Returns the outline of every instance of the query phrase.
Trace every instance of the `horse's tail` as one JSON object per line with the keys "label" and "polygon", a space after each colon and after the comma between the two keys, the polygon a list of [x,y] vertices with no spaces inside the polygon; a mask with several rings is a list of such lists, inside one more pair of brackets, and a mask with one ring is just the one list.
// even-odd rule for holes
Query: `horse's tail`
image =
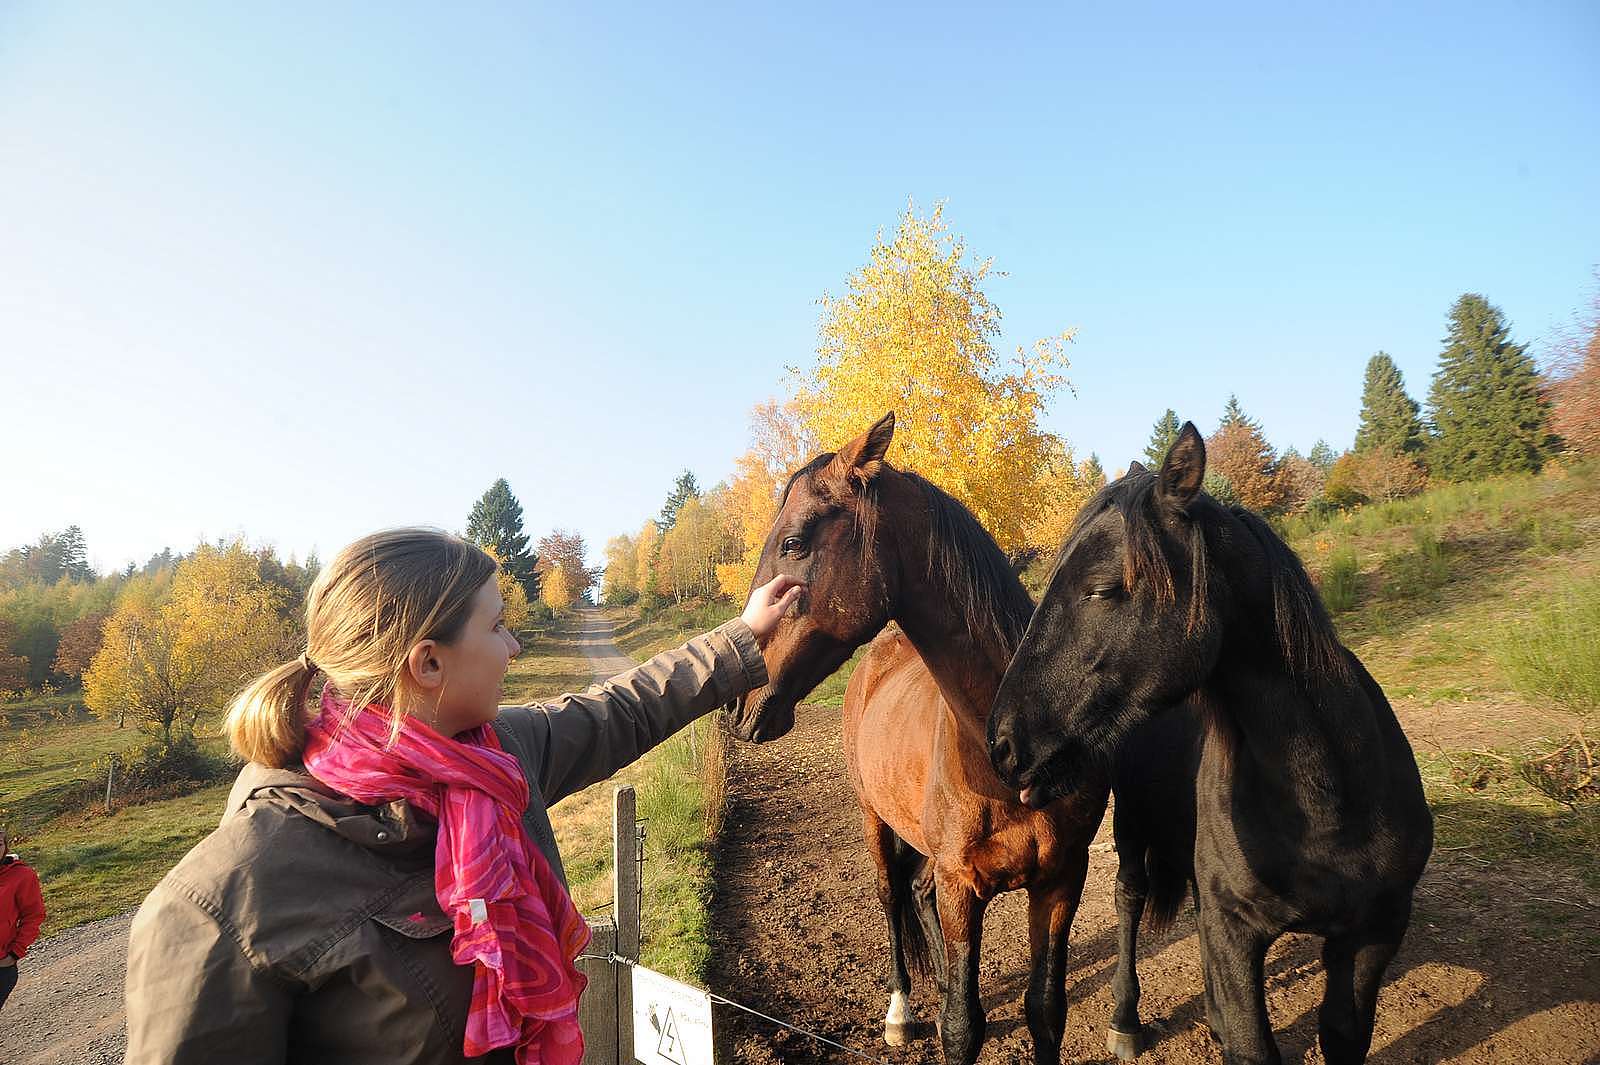
{"label": "horse's tail", "polygon": [[918,903],[916,882],[922,862],[901,857],[894,865],[891,881],[894,919],[897,927],[903,960],[911,976],[924,976],[931,972],[931,960],[928,939]]}
{"label": "horse's tail", "polygon": [[1148,882],[1148,891],[1145,918],[1146,928],[1158,933],[1172,923],[1182,905],[1188,888],[1189,878],[1187,871],[1180,863],[1175,863],[1163,854],[1159,846],[1149,846],[1145,852],[1145,865]]}

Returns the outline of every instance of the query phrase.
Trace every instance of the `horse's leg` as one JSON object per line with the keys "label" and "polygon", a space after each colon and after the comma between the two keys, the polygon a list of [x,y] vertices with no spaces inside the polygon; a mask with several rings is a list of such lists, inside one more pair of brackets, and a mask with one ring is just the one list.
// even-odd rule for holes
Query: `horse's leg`
{"label": "horse's leg", "polygon": [[1052,884],[1029,887],[1029,926],[1032,967],[1024,1004],[1025,1013],[1033,1040],[1035,1065],[1059,1065],[1067,1012],[1065,983],[1071,925],[1080,899],[1088,863],[1086,851],[1073,856],[1072,862]]}
{"label": "horse's leg", "polygon": [[1117,968],[1112,984],[1114,1012],[1107,1034],[1107,1051],[1122,1060],[1131,1060],[1143,1050],[1143,1032],[1138,1013],[1140,990],[1136,966],[1138,930],[1148,896],[1148,877],[1145,861],[1145,846],[1119,837],[1117,850],[1119,861],[1115,897],[1118,920],[1118,955]]}
{"label": "horse's leg", "polygon": [[929,957],[941,1002],[947,985],[947,966],[945,948],[937,907],[934,865],[931,859],[924,858],[912,881],[912,896],[929,948]]}
{"label": "horse's leg", "polygon": [[1410,901],[1406,901],[1380,923],[1357,934],[1326,939],[1323,954],[1326,977],[1326,989],[1319,1015],[1319,1039],[1325,1061],[1330,1065],[1358,1065],[1365,1060],[1371,1043],[1378,991],[1387,967],[1398,949],[1409,921]]}
{"label": "horse's leg", "polygon": [[946,1065],[973,1065],[985,1034],[986,1020],[978,993],[978,972],[981,953],[982,918],[988,900],[979,898],[961,879],[936,874],[936,900],[946,952],[947,981],[941,1009],[940,1033]]}
{"label": "horse's leg", "polygon": [[877,873],[877,889],[888,927],[889,957],[887,984],[889,1003],[884,1020],[884,1040],[891,1046],[904,1046],[911,1021],[909,998],[911,988],[901,931],[906,915],[901,910],[910,902],[909,875],[901,850],[904,844],[887,825],[863,802],[863,827],[868,849]]}
{"label": "horse's leg", "polygon": [[1201,920],[1202,902],[1197,884],[1191,882],[1191,897],[1195,912],[1203,982],[1203,1002],[1208,1030],[1215,1041],[1222,1043],[1225,1031],[1222,1017],[1213,988],[1213,983],[1207,939],[1205,922]]}
{"label": "horse's leg", "polygon": [[1230,919],[1213,898],[1201,912],[1199,922],[1204,931],[1204,962],[1209,975],[1214,1002],[1221,1016],[1224,1065],[1281,1065],[1281,1058],[1272,1036],[1266,1009],[1264,986],[1264,959],[1271,940],[1239,921]]}

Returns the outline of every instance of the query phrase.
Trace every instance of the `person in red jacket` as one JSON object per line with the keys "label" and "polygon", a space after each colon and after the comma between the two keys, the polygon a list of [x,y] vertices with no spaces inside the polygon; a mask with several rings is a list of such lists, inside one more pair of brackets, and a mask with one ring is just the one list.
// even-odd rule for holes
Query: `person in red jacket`
{"label": "person in red jacket", "polygon": [[37,875],[16,854],[8,853],[9,841],[4,830],[0,828],[0,1007],[2,1007],[17,983],[17,964],[37,937],[46,915]]}

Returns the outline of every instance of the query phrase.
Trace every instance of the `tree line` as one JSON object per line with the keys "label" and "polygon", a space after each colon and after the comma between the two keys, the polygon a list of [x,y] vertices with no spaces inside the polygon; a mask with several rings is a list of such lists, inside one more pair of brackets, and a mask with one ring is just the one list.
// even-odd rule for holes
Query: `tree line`
{"label": "tree line", "polygon": [[[314,553],[302,562],[239,538],[199,544],[187,554],[165,549],[143,564],[100,575],[89,565],[82,529],[71,526],[0,555],[0,709],[17,700],[77,692],[90,711],[147,733],[157,755],[193,748],[194,727],[207,715],[220,711],[248,680],[304,649],[304,601],[321,567]],[[583,537],[558,529],[533,544],[523,530],[523,511],[505,479],[497,480],[473,506],[463,535],[497,558],[509,625],[514,628],[568,609],[588,595],[597,575],[585,567]]]}
{"label": "tree line", "polygon": [[[746,594],[788,475],[808,459],[853,437],[889,409],[897,413],[895,464],[921,474],[965,504],[1017,562],[1054,553],[1078,509],[1109,476],[1096,454],[1079,461],[1066,439],[1040,426],[1046,402],[1066,386],[1069,327],[1001,359],[993,345],[1001,314],[985,292],[991,261],[969,262],[965,244],[945,223],[941,206],[922,216],[911,206],[892,234],[879,233],[863,266],[848,276],[841,295],[823,295],[815,360],[790,374],[787,399],[765,401],[752,410],[750,447],[735,460],[732,477],[703,494],[686,470],[659,515],[606,545],[602,597],[607,603],[659,603],[717,594],[737,600]],[[1536,470],[1557,456],[1600,454],[1600,305],[1565,338],[1545,374],[1510,333],[1502,312],[1481,295],[1468,293],[1455,302],[1425,408],[1409,397],[1395,362],[1380,350],[1367,363],[1358,434],[1342,453],[1321,440],[1303,456],[1293,446],[1279,451],[1233,395],[1208,439],[1208,490],[1217,498],[1271,515],[1396,499],[1422,490],[1430,479],[1461,480]],[[1170,408],[1154,424],[1144,461],[1159,466],[1182,423]],[[695,503],[687,522],[680,512],[688,499]]]}

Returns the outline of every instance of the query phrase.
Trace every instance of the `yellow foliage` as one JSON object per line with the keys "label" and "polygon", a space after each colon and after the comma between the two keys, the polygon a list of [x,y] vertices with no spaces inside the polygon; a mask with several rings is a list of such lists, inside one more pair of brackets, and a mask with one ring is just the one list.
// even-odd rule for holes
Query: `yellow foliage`
{"label": "yellow foliage", "polygon": [[1037,475],[1039,504],[1025,531],[1028,544],[1037,548],[1047,556],[1053,557],[1065,538],[1077,513],[1098,487],[1089,483],[1074,462],[1070,449],[1057,438],[1052,442]]}
{"label": "yellow foliage", "polygon": [[790,474],[821,450],[801,420],[795,400],[782,404],[771,400],[757,405],[751,412],[753,447],[735,461],[735,471],[725,492],[725,508],[732,524],[729,535],[738,545],[737,559],[716,565],[717,583],[723,595],[741,602],[750,592],[762,548],[776,514],[780,496]]}
{"label": "yellow foliage", "polygon": [[641,528],[635,540],[636,556],[636,575],[638,591],[641,597],[648,598],[662,594],[656,571],[656,557],[660,541],[660,531],[655,521],[647,520]]}
{"label": "yellow foliage", "polygon": [[570,576],[565,568],[557,567],[547,571],[542,575],[540,591],[541,598],[554,612],[563,613],[570,610],[576,599]]}
{"label": "yellow foliage", "polygon": [[724,493],[719,492],[700,498],[690,498],[683,503],[671,528],[662,536],[658,560],[657,579],[660,593],[679,601],[692,596],[710,596],[717,592],[717,566],[734,558],[739,552],[739,545],[730,532]]}
{"label": "yellow foliage", "polygon": [[496,582],[505,607],[505,623],[509,630],[516,631],[526,625],[530,610],[530,605],[525,591],[521,584],[504,566],[504,562],[491,544],[480,548],[497,563]]}
{"label": "yellow foliage", "polygon": [[1038,473],[1060,441],[1037,425],[1046,401],[1063,384],[1070,330],[1016,352],[1015,366],[1003,373],[990,340],[999,332],[1000,313],[982,291],[992,263],[967,267],[965,243],[948,232],[940,207],[924,218],[908,208],[891,240],[880,233],[868,263],[849,278],[844,297],[824,297],[816,366],[802,379],[796,405],[807,432],[828,446],[840,446],[892,409],[897,414],[893,463],[921,474],[965,504],[1007,551],[1025,546],[1042,500]]}
{"label": "yellow foliage", "polygon": [[631,602],[639,593],[637,543],[633,537],[624,534],[610,539],[605,546],[606,563],[602,583],[602,600],[609,604]]}
{"label": "yellow foliage", "polygon": [[298,628],[287,614],[288,592],[260,575],[260,558],[238,541],[223,546],[204,545],[178,565],[169,587],[153,581],[130,581],[107,624],[101,646],[84,677],[85,698],[91,710],[103,716],[133,715],[148,730],[170,741],[173,727],[192,728],[202,713],[221,709],[242,686],[258,673],[299,653]]}

